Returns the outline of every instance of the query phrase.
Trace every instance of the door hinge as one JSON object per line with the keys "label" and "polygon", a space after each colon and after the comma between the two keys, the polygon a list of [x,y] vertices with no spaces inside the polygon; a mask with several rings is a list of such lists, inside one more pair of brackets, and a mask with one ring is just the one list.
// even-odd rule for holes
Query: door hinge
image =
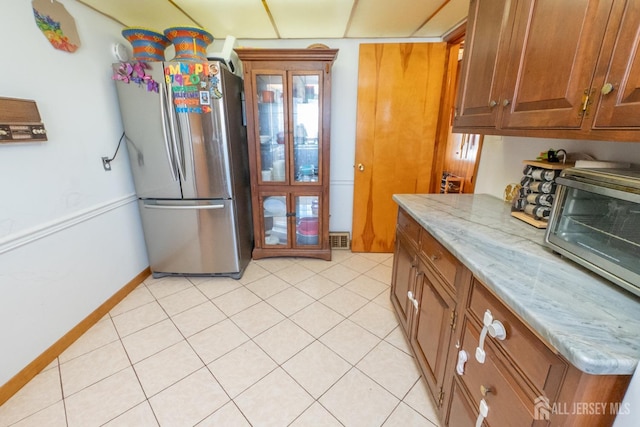
{"label": "door hinge", "polygon": [[590,89],[588,88],[583,91],[580,110],[579,109],[578,116],[581,117],[588,117],[589,115],[590,107],[593,102],[593,94],[596,89]]}
{"label": "door hinge", "polygon": [[452,310],[450,316],[450,325],[452,330],[455,330],[457,317],[455,310]]}
{"label": "door hinge", "polygon": [[445,394],[442,387],[440,387],[438,398],[438,401],[437,406],[440,407],[443,405],[444,400],[444,396]]}

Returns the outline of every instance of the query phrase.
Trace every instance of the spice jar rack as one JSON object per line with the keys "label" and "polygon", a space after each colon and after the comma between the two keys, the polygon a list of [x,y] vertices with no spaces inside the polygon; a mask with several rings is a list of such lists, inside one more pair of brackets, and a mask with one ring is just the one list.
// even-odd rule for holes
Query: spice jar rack
{"label": "spice jar rack", "polygon": [[512,210],[511,215],[537,228],[543,229],[547,227],[548,217],[551,211],[551,207],[555,196],[556,186],[555,180],[563,169],[575,166],[573,162],[558,163],[541,160],[524,160],[523,176],[520,183],[521,187],[513,201]]}

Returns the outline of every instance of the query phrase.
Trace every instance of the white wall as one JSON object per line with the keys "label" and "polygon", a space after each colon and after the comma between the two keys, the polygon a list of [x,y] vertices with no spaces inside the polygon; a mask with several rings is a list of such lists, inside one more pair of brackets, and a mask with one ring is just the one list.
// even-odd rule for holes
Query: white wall
{"label": "white wall", "polygon": [[120,35],[121,26],[72,0],[62,2],[75,19],[81,41],[80,49],[72,54],[54,49],[36,26],[30,0],[0,0],[0,33],[3,39],[0,80],[0,96],[35,100],[48,133],[48,141],[43,143],[0,145],[0,343],[0,386],[6,382],[145,268],[148,264],[125,149],[121,148],[110,172],[103,171],[101,157],[113,155],[122,130],[110,68],[113,59],[110,53],[112,41],[124,41]]}
{"label": "white wall", "polygon": [[565,149],[569,154],[580,153],[586,153],[599,160],[630,162],[634,164],[640,164],[640,143],[633,143],[573,140],[514,137],[506,137],[487,135],[484,140],[475,189],[475,193],[487,193],[502,198],[506,186],[511,183],[519,183],[522,176],[523,165],[521,161],[535,159],[540,153],[552,149]]}

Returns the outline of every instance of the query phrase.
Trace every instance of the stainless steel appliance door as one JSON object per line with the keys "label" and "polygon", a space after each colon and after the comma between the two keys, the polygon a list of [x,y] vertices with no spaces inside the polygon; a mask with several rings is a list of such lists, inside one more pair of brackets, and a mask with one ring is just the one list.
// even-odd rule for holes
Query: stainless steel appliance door
{"label": "stainless steel appliance door", "polygon": [[[170,81],[171,96],[175,114],[175,127],[178,133],[178,146],[176,150],[182,178],[182,190],[184,199],[225,199],[232,198],[232,187],[225,106],[222,74],[223,70],[217,62],[206,63],[188,63],[170,62],[165,65]],[[236,113],[241,116],[241,108]]]}
{"label": "stainless steel appliance door", "polygon": [[150,264],[153,273],[182,274],[225,274],[239,272],[240,268],[238,257],[238,243],[236,235],[236,220],[232,200],[175,201],[157,200],[139,200],[139,205]]}
{"label": "stainless steel appliance door", "polygon": [[[116,86],[125,133],[127,146],[134,183],[138,197],[147,198],[182,198],[180,183],[175,162],[168,119],[169,110],[167,101],[168,95],[164,79],[163,65],[159,62],[147,62],[148,68],[143,69],[146,76],[158,83],[158,92],[149,89],[146,83],[140,84],[133,81],[116,80]],[[114,64],[114,73],[128,73],[124,64]]]}
{"label": "stainless steel appliance door", "polygon": [[557,182],[561,185],[558,192],[545,237],[546,244],[558,252],[640,296],[640,265],[637,261],[640,257],[640,207],[637,194],[564,178],[558,178]]}

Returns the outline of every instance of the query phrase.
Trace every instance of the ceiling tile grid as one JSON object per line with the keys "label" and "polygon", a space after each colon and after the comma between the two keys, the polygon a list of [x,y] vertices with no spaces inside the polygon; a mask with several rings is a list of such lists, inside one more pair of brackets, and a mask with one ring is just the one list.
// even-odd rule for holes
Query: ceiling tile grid
{"label": "ceiling tile grid", "polygon": [[78,1],[123,25],[147,28],[161,32],[166,28],[174,26],[199,26],[212,33],[216,39],[223,39],[230,35],[240,39],[315,39],[338,38],[376,38],[441,37],[464,21],[468,12],[469,0],[243,0],[78,0]]}

